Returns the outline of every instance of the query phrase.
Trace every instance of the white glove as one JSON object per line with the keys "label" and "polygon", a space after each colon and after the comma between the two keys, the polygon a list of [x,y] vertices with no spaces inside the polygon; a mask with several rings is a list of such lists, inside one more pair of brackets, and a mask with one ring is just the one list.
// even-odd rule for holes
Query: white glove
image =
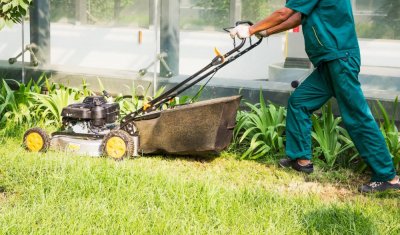
{"label": "white glove", "polygon": [[255,34],[255,35],[258,39],[266,37],[270,36],[269,35],[267,30],[262,30],[264,31],[261,31]]}
{"label": "white glove", "polygon": [[250,26],[249,25],[245,25],[241,24],[230,30],[230,35],[233,39],[236,36],[241,39],[248,38],[251,36],[250,33],[250,29],[249,31]]}

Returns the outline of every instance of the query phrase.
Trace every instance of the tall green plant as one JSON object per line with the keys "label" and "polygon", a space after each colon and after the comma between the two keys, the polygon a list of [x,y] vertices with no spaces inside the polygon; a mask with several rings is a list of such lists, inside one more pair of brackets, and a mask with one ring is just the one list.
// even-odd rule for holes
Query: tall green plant
{"label": "tall green plant", "polygon": [[[312,120],[313,128],[312,136],[315,141],[317,145],[314,149],[313,155],[322,158],[325,163],[326,167],[333,168],[339,156],[349,150],[354,149],[354,144],[351,140],[346,130],[339,125],[342,121],[341,117],[335,117],[332,111],[332,105],[330,101],[324,106],[322,108],[322,112],[321,116],[315,115],[312,116]],[[353,155],[350,159],[355,157]]]}
{"label": "tall green plant", "polygon": [[283,107],[279,107],[272,104],[266,105],[262,92],[260,90],[260,103],[255,105],[246,102],[246,105],[250,110],[250,112],[240,112],[238,116],[238,121],[234,133],[234,139],[239,143],[244,143],[248,145],[247,150],[242,154],[242,158],[257,159],[269,154],[283,153],[284,149],[284,139],[283,135],[285,127],[286,113],[286,109]]}
{"label": "tall green plant", "polygon": [[23,85],[19,85],[19,90],[15,91],[10,88],[6,81],[7,80],[2,80],[0,91],[0,114],[1,118],[0,121],[0,125],[4,126],[8,122],[13,122],[16,126],[25,123],[32,123],[33,117],[31,113],[30,108],[32,104],[30,97],[30,92],[25,89],[27,88]]}
{"label": "tall green plant", "polygon": [[380,129],[384,137],[389,150],[392,157],[397,170],[399,169],[400,161],[400,151],[399,132],[395,122],[395,116],[397,112],[398,104],[398,97],[396,97],[394,102],[393,105],[393,111],[392,116],[390,116],[385,108],[379,100],[377,102],[377,108],[375,107],[376,112],[381,115],[379,116],[382,118],[380,122]]}
{"label": "tall green plant", "polygon": [[81,101],[83,93],[79,90],[61,85],[56,89],[55,84],[47,85],[50,86],[49,92],[50,91],[48,95],[44,94],[40,94],[34,93],[31,95],[36,99],[35,104],[36,104],[35,109],[35,114],[41,119],[39,120],[43,122],[47,125],[54,124],[57,126],[61,126],[62,120],[61,113],[63,108],[73,103]]}
{"label": "tall green plant", "polygon": [[[151,84],[145,89],[144,87],[140,86],[135,86],[135,83],[133,82],[131,87],[127,87],[131,90],[131,94],[127,96],[121,95],[120,95],[115,98],[115,102],[118,102],[120,107],[120,112],[121,116],[124,116],[139,109],[149,102],[154,98],[155,98],[159,96],[164,92],[165,88],[164,86],[158,89],[154,95],[154,97],[151,97],[148,93]],[[138,88],[140,88],[143,90],[142,95],[139,96],[137,93]]]}
{"label": "tall green plant", "polygon": [[[31,79],[27,84],[21,83],[17,81],[13,80],[7,80],[3,79],[0,85],[0,125],[5,125],[8,123],[18,126],[21,124],[32,125],[37,119],[32,110],[35,104],[35,101],[32,96],[33,93],[40,93],[41,89],[39,84],[42,80],[43,77],[40,77],[37,82]],[[16,84],[18,88],[17,90],[12,90],[7,83],[7,81],[12,82]]]}
{"label": "tall green plant", "polygon": [[124,116],[139,109],[140,108],[147,102],[145,98],[149,89],[150,85],[145,90],[143,87],[143,98],[139,97],[137,94],[137,87],[136,87],[134,82],[133,82],[131,87],[127,87],[131,90],[130,95],[126,96],[122,95],[122,94],[116,97],[115,102],[119,103],[121,116]]}

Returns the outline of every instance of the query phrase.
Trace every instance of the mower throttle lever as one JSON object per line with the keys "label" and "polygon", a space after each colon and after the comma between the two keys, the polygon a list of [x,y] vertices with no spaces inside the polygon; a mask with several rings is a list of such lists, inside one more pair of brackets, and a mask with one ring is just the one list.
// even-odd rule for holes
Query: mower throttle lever
{"label": "mower throttle lever", "polygon": [[216,56],[212,61],[212,65],[215,66],[221,64],[225,62],[225,58],[217,48],[215,46],[214,51],[214,52]]}

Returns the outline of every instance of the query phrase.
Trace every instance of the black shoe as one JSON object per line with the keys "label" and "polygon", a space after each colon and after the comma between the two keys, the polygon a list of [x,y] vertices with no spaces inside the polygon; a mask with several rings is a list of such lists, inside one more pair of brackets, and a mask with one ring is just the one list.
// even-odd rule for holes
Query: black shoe
{"label": "black shoe", "polygon": [[300,165],[297,161],[298,160],[293,160],[289,158],[279,159],[279,165],[284,168],[288,168],[290,167],[295,170],[298,171],[303,172],[309,174],[313,172],[314,168],[313,169],[313,164],[311,163],[305,166]]}
{"label": "black shoe", "polygon": [[400,190],[400,182],[393,184],[386,181],[384,182],[371,182],[367,184],[363,185],[359,188],[359,192],[364,193],[383,192],[383,191],[392,190]]}

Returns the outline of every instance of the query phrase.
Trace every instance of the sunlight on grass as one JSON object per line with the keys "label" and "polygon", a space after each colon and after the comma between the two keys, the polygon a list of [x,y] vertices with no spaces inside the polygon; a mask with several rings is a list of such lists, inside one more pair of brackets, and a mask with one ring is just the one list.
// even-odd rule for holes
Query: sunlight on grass
{"label": "sunlight on grass", "polygon": [[347,184],[335,184],[336,179],[322,183],[317,182],[319,178],[324,178],[324,173],[320,172],[313,178],[252,161],[238,161],[228,152],[215,159],[151,156],[117,162],[108,159],[84,157],[55,152],[40,154],[27,153],[20,146],[18,138],[12,137],[4,140],[0,152],[0,224],[2,233],[35,233],[39,234],[80,233],[114,233],[177,234],[305,234],[313,233],[328,234],[336,233],[347,234],[396,234],[400,233],[398,206],[398,195],[380,196],[364,196],[356,194],[353,185],[341,187]]}

